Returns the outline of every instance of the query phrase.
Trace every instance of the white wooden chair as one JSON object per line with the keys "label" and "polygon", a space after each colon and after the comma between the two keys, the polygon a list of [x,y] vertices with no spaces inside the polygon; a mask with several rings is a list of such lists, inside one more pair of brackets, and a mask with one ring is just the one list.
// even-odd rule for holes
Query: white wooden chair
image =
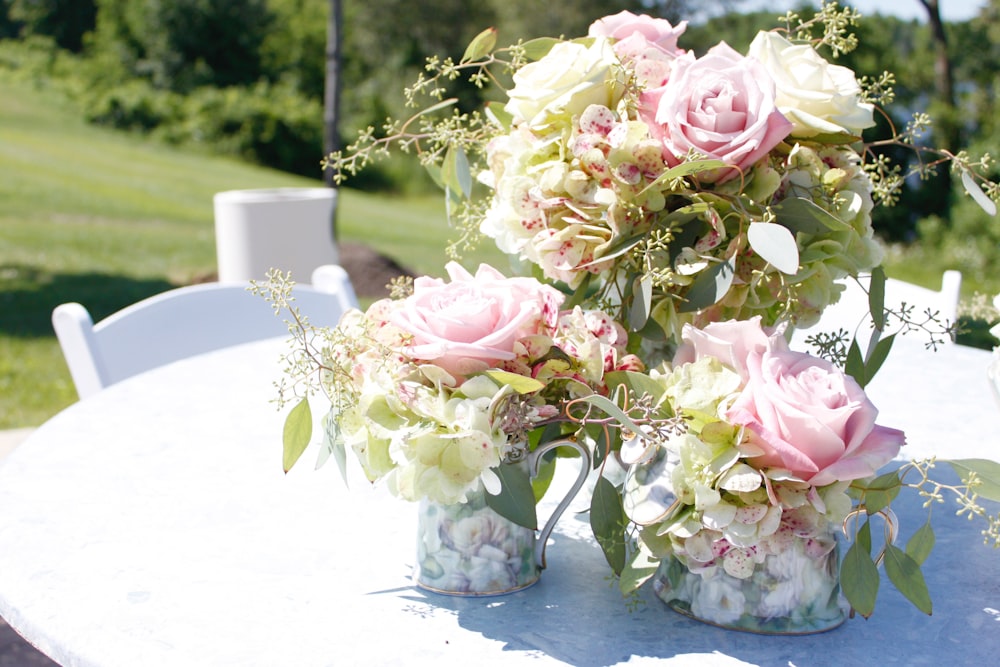
{"label": "white wooden chair", "polygon": [[[205,283],[173,289],[132,304],[95,324],[86,308],[78,303],[64,303],[55,308],[52,315],[53,326],[80,398],[85,398],[110,385],[146,370],[194,355],[230,346],[289,334],[285,318],[275,314],[269,303],[247,291],[247,285],[238,283]],[[335,326],[345,311],[359,304],[346,271],[340,265],[323,265],[313,272],[312,285],[298,284],[293,288],[294,304],[316,326]]]}
{"label": "white wooden chair", "polygon": [[[841,329],[846,330],[851,337],[856,335],[863,352],[871,336],[871,321],[868,302],[868,277],[861,277],[861,284],[851,278],[841,281],[845,288],[839,301],[825,310],[817,324],[805,329],[796,329],[792,337],[792,345],[797,349],[810,349],[805,339],[818,333],[833,333]],[[902,303],[912,308],[912,317],[921,321],[927,310],[933,313],[940,324],[954,324],[957,320],[962,274],[954,269],[943,272],[941,290],[934,290],[896,279],[887,278],[885,290],[885,307],[897,310]],[[894,330],[891,321],[887,327],[888,334]],[[954,342],[945,336],[941,342],[947,343]]]}

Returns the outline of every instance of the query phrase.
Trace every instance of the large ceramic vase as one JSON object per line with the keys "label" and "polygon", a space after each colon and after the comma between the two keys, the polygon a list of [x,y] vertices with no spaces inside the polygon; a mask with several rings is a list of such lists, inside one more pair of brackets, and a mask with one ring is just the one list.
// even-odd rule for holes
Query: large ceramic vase
{"label": "large ceramic vase", "polygon": [[523,526],[502,516],[489,507],[483,490],[468,494],[466,502],[455,504],[442,504],[426,499],[420,502],[417,536],[417,561],[414,578],[418,587],[432,592],[452,595],[475,596],[501,595],[523,589],[537,582],[544,567],[546,542],[557,521],[586,481],[589,471],[589,452],[576,441],[560,440],[537,447],[523,462],[503,464],[523,466],[531,476],[536,475],[542,455],[558,446],[570,446],[581,454],[581,472],[540,531]]}
{"label": "large ceramic vase", "polygon": [[749,577],[741,578],[730,575],[720,566],[702,567],[673,556],[665,558],[661,563],[653,584],[655,593],[674,610],[703,622],[730,629],[767,634],[808,634],[826,631],[841,625],[847,617],[847,607],[840,594],[838,546],[835,532],[808,538],[792,537],[780,552],[767,555],[755,565]]}

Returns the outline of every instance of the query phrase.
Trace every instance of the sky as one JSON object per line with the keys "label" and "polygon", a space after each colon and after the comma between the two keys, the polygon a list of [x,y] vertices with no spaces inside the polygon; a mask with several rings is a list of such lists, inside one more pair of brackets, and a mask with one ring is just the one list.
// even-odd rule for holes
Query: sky
{"label": "sky", "polygon": [[[905,19],[916,18],[923,22],[926,18],[926,12],[918,0],[839,0],[841,6],[850,6],[856,9],[863,15],[869,16],[876,13],[889,14]],[[980,8],[987,4],[987,0],[939,0],[942,17],[945,21],[964,21],[976,16]],[[776,9],[779,14],[798,4],[797,0],[746,0],[741,6],[747,9],[763,8]],[[816,7],[820,5],[820,0],[814,0]]]}

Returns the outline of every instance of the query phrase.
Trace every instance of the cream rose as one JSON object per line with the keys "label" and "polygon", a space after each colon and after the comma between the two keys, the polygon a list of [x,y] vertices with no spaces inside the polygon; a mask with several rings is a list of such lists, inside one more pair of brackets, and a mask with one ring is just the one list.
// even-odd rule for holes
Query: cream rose
{"label": "cream rose", "polygon": [[556,116],[570,116],[581,114],[591,103],[614,108],[623,91],[618,60],[608,39],[597,38],[590,47],[574,42],[559,42],[541,59],[519,69],[513,76],[514,87],[508,92],[509,101],[504,109],[513,116],[515,124],[526,123],[533,128],[545,128]]}
{"label": "cream rose", "polygon": [[873,105],[861,101],[861,91],[852,69],[828,63],[810,44],[794,44],[775,32],[761,31],[750,45],[748,55],[762,63],[775,82],[777,107],[793,124],[792,136],[808,137],[823,133],[859,135],[862,129],[874,126]]}

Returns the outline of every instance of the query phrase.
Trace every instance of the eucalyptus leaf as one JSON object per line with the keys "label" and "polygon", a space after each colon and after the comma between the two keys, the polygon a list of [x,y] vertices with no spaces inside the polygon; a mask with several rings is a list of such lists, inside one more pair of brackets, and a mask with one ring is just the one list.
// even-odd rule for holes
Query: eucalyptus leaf
{"label": "eucalyptus leaf", "polygon": [[289,413],[285,421],[283,429],[283,469],[286,474],[294,465],[308,446],[312,435],[313,422],[310,405],[307,398],[303,398]]}
{"label": "eucalyptus leaf", "polygon": [[704,159],[685,161],[678,165],[667,170],[645,188],[643,192],[653,188],[657,188],[675,179],[686,177],[700,172],[723,168],[729,166],[721,160]]}
{"label": "eucalyptus leaf", "polygon": [[488,28],[477,35],[468,46],[461,59],[461,63],[466,63],[480,59],[490,53],[496,45],[497,37],[497,30],[494,28]]}
{"label": "eucalyptus leaf", "polygon": [[595,255],[594,260],[580,265],[580,268],[586,268],[624,255],[631,251],[637,246],[646,238],[646,234],[638,234],[619,238],[607,246],[602,246]]}
{"label": "eucalyptus leaf", "polygon": [[990,216],[995,216],[997,212],[996,204],[986,195],[975,181],[970,172],[966,170],[962,170],[961,180],[966,191],[979,206]]}
{"label": "eucalyptus leaf", "polygon": [[544,57],[560,40],[547,37],[541,37],[524,42],[521,46],[527,59],[537,61]]}
{"label": "eucalyptus leaf", "polygon": [[520,394],[530,394],[545,388],[545,384],[533,378],[510,372],[497,369],[491,369],[483,373],[502,386],[509,386],[515,391]]}
{"label": "eucalyptus leaf", "polygon": [[626,551],[624,532],[627,522],[619,493],[611,482],[603,477],[598,477],[591,500],[590,519],[592,531],[602,550],[609,565],[615,574],[620,575],[625,567]]}
{"label": "eucalyptus leaf", "polygon": [[649,319],[652,306],[652,299],[653,281],[651,276],[643,274],[637,277],[633,284],[633,301],[629,313],[629,323],[632,330],[635,331],[641,330],[646,324]]}
{"label": "eucalyptus leaf", "polygon": [[520,525],[533,529],[537,529],[537,517],[534,493],[529,475],[525,469],[518,465],[502,464],[492,469],[500,479],[501,485],[501,492],[496,495],[485,493],[487,505],[500,515]]}
{"label": "eucalyptus leaf", "polygon": [[556,466],[556,459],[543,456],[538,467],[537,474],[530,478],[531,482],[534,500],[536,504],[539,502],[548,490],[554,477]]}
{"label": "eucalyptus leaf", "polygon": [[491,101],[486,103],[485,107],[487,116],[495,120],[503,129],[508,130],[512,127],[513,117],[505,108],[505,104],[498,101]]}
{"label": "eucalyptus leaf", "polygon": [[686,302],[680,303],[679,312],[693,312],[714,305],[728,293],[734,278],[734,270],[732,264],[728,260],[713,263],[706,269],[700,272],[689,288],[686,297]]}
{"label": "eucalyptus leaf", "polygon": [[849,347],[845,363],[844,371],[856,381],[861,388],[865,387],[867,383],[864,360],[856,337]]}
{"label": "eucalyptus leaf", "polygon": [[619,579],[619,589],[624,595],[628,595],[637,590],[655,575],[659,566],[659,560],[653,557],[643,549],[636,549],[626,562]]}
{"label": "eucalyptus leaf", "polygon": [[917,564],[922,565],[933,549],[936,539],[930,521],[927,521],[921,528],[916,531],[907,543],[906,551],[914,560]]}
{"label": "eucalyptus leaf", "polygon": [[317,459],[316,470],[325,464],[327,459],[332,455],[337,464],[340,473],[345,485],[348,485],[346,445],[340,435],[335,414],[331,409],[323,419],[324,437],[323,447]]}
{"label": "eucalyptus leaf", "polygon": [[[660,406],[666,391],[664,385],[652,378],[648,374],[632,371],[612,371],[605,374],[605,381],[611,393],[618,387],[625,388],[633,397],[651,396],[654,406]],[[673,414],[668,403],[663,405],[668,417]]]}
{"label": "eucalyptus leaf", "polygon": [[640,433],[641,429],[615,402],[604,396],[596,394],[581,397],[579,400],[588,403],[601,410],[609,416],[615,419],[622,428],[625,428],[635,433]]}
{"label": "eucalyptus leaf", "polygon": [[874,479],[866,488],[864,498],[865,509],[869,516],[879,512],[890,504],[898,495],[902,487],[902,483],[896,470],[881,475]]}
{"label": "eucalyptus leaf", "polygon": [[870,524],[866,521],[842,560],[840,575],[841,590],[853,609],[866,618],[870,617],[874,611],[880,580],[877,568],[870,554]]}
{"label": "eucalyptus leaf", "polygon": [[799,253],[795,238],[789,229],[779,224],[762,222],[755,222],[749,225],[747,232],[748,242],[756,254],[783,273],[793,275],[799,270]]}
{"label": "eucalyptus leaf", "polygon": [[771,207],[779,224],[794,232],[801,232],[811,234],[823,234],[831,231],[846,230],[851,226],[834,216],[811,200],[799,197],[790,197]]}
{"label": "eucalyptus leaf", "polygon": [[883,339],[878,340],[868,357],[864,365],[865,386],[872,380],[887,358],[893,345],[896,334],[893,334]]}
{"label": "eucalyptus leaf", "polygon": [[981,498],[1000,503],[1000,462],[984,459],[960,459],[958,460],[947,460],[943,461],[951,466],[956,472],[964,483],[968,483],[971,473],[975,473],[978,482],[974,488],[975,493]]}
{"label": "eucalyptus leaf", "polygon": [[885,328],[885,295],[886,275],[884,270],[880,265],[872,270],[870,279],[868,296],[869,308],[874,325],[880,331]]}
{"label": "eucalyptus leaf", "polygon": [[450,190],[460,193],[467,198],[471,195],[472,183],[471,169],[465,152],[461,147],[451,146],[447,151],[443,160],[441,170],[441,178],[446,187]]}
{"label": "eucalyptus leaf", "polygon": [[911,603],[924,613],[930,615],[932,614],[932,604],[926,584],[919,565],[915,559],[894,545],[888,543],[885,548],[885,567],[886,573],[893,584]]}

